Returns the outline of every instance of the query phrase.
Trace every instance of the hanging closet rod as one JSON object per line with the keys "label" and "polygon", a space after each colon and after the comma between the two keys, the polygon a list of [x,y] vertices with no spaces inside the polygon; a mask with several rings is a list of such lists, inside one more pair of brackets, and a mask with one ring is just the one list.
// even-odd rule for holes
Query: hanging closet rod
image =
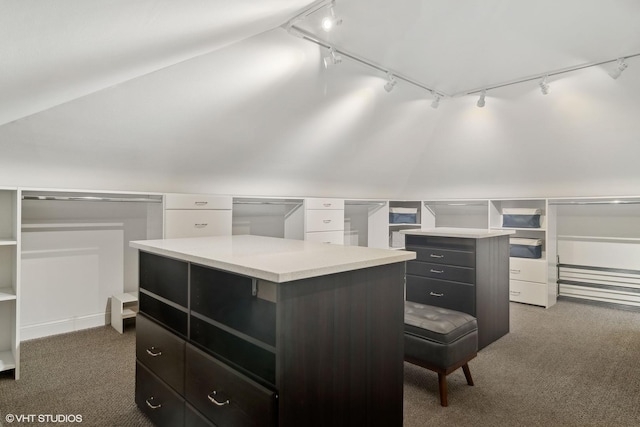
{"label": "hanging closet rod", "polygon": [[548,205],[610,205],[635,204],[640,204],[640,199],[638,200],[595,200],[575,201],[577,200],[569,201],[554,201],[550,200]]}
{"label": "hanging closet rod", "polygon": [[283,200],[279,201],[255,200],[234,200],[232,204],[237,204],[260,205],[300,205],[303,203],[301,200],[297,201]]}
{"label": "hanging closet rod", "polygon": [[371,205],[378,206],[384,206],[388,203],[384,201],[372,201],[356,200],[358,201],[352,200],[345,200],[345,205],[360,205],[367,206]]}
{"label": "hanging closet rod", "polygon": [[459,202],[447,201],[424,201],[424,205],[427,206],[431,205],[436,206],[476,206],[487,207],[489,202],[483,201],[479,201],[467,202],[463,201]]}
{"label": "hanging closet rod", "polygon": [[91,196],[64,196],[42,195],[22,195],[22,200],[47,201],[85,201],[108,202],[129,202],[152,203],[162,203],[162,198],[126,197]]}

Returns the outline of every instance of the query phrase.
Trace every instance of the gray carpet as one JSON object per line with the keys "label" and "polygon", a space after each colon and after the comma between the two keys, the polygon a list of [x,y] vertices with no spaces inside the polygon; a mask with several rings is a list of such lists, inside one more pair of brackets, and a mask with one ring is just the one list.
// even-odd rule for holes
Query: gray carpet
{"label": "gray carpet", "polygon": [[[549,310],[515,303],[511,303],[511,333],[482,350],[469,364],[476,386],[467,386],[461,370],[449,376],[449,408],[440,407],[438,397],[437,374],[405,363],[405,426],[636,426],[640,425],[640,313],[561,301]],[[80,414],[83,420],[82,424],[46,423],[14,423],[10,425],[60,426],[65,425],[104,426],[150,426],[149,421],[134,407],[135,329],[129,329],[121,336],[109,326],[22,343],[22,378],[17,382],[7,375],[0,375],[0,425],[7,427],[6,414]]]}

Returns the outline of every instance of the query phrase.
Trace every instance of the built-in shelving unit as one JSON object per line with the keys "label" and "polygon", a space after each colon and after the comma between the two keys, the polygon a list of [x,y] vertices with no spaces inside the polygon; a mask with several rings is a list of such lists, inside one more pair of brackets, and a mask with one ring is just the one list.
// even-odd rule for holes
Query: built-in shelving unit
{"label": "built-in shelving unit", "polygon": [[564,198],[550,199],[549,203],[556,211],[557,216],[558,246],[559,296],[563,298],[635,310],[640,310],[640,197],[628,197],[617,197]]}
{"label": "built-in shelving unit", "polygon": [[[393,201],[389,201],[389,221],[388,226],[389,248],[394,249],[405,249],[405,236],[400,231],[404,229],[420,229],[422,226],[422,217],[423,211],[421,201],[399,201],[395,200]],[[393,208],[402,208],[415,210],[415,220],[411,222],[398,221],[394,221],[392,212]]]}
{"label": "built-in shelving unit", "polygon": [[[501,199],[490,201],[489,217],[491,229],[507,229],[516,231],[512,238],[537,240],[541,241],[541,256],[537,258],[527,258],[512,256],[510,260],[510,300],[519,302],[542,306],[548,308],[556,303],[557,295],[556,252],[556,238],[554,216],[548,205],[547,199]],[[540,211],[539,227],[514,227],[504,226],[504,209],[515,209],[535,209]]]}
{"label": "built-in shelving unit", "polygon": [[20,191],[16,188],[0,188],[0,371],[14,370],[14,379],[19,379],[19,371],[20,357],[19,353],[20,331],[20,307],[19,303],[20,289],[20,208],[19,197]]}

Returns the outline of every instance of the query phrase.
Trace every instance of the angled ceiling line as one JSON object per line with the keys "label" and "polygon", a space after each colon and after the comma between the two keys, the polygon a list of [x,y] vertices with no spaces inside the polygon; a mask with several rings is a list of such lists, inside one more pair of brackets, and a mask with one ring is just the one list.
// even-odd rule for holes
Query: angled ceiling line
{"label": "angled ceiling line", "polygon": [[333,44],[321,39],[312,33],[295,25],[295,21],[291,21],[283,27],[291,34],[316,44],[327,49],[332,49],[337,53],[343,56],[351,59],[359,63],[388,75],[393,75],[393,77],[425,90],[434,96],[445,97],[452,97],[450,95],[434,88],[428,86],[420,82],[394,70],[360,56],[356,54],[342,49]]}

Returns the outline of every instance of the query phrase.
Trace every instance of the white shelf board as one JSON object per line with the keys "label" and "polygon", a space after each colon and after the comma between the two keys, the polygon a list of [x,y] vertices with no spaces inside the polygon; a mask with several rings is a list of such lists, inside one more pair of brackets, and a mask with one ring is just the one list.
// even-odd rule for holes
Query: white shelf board
{"label": "white shelf board", "polygon": [[0,287],[0,301],[5,301],[16,300],[16,295],[12,288],[8,287]]}
{"label": "white shelf board", "polygon": [[123,227],[125,223],[119,222],[110,222],[108,223],[23,223],[21,228],[24,230],[35,229],[67,228],[92,228],[115,227]]}
{"label": "white shelf board", "polygon": [[17,245],[17,241],[14,239],[0,238],[0,246],[8,246]]}
{"label": "white shelf board", "polygon": [[15,361],[13,355],[11,351],[0,351],[0,371],[3,371],[11,369],[15,369],[16,365],[15,366]]}
{"label": "white shelf board", "polygon": [[389,226],[392,227],[398,227],[402,226],[411,227],[421,227],[421,224],[417,223],[389,223]]}
{"label": "white shelf board", "polygon": [[545,232],[547,228],[537,228],[517,227],[491,227],[492,230],[509,230],[524,231],[541,232]]}
{"label": "white shelf board", "polygon": [[630,242],[640,242],[640,238],[613,237],[595,236],[585,236],[563,235],[557,235],[557,239],[570,240],[574,240],[597,241],[609,241]]}

